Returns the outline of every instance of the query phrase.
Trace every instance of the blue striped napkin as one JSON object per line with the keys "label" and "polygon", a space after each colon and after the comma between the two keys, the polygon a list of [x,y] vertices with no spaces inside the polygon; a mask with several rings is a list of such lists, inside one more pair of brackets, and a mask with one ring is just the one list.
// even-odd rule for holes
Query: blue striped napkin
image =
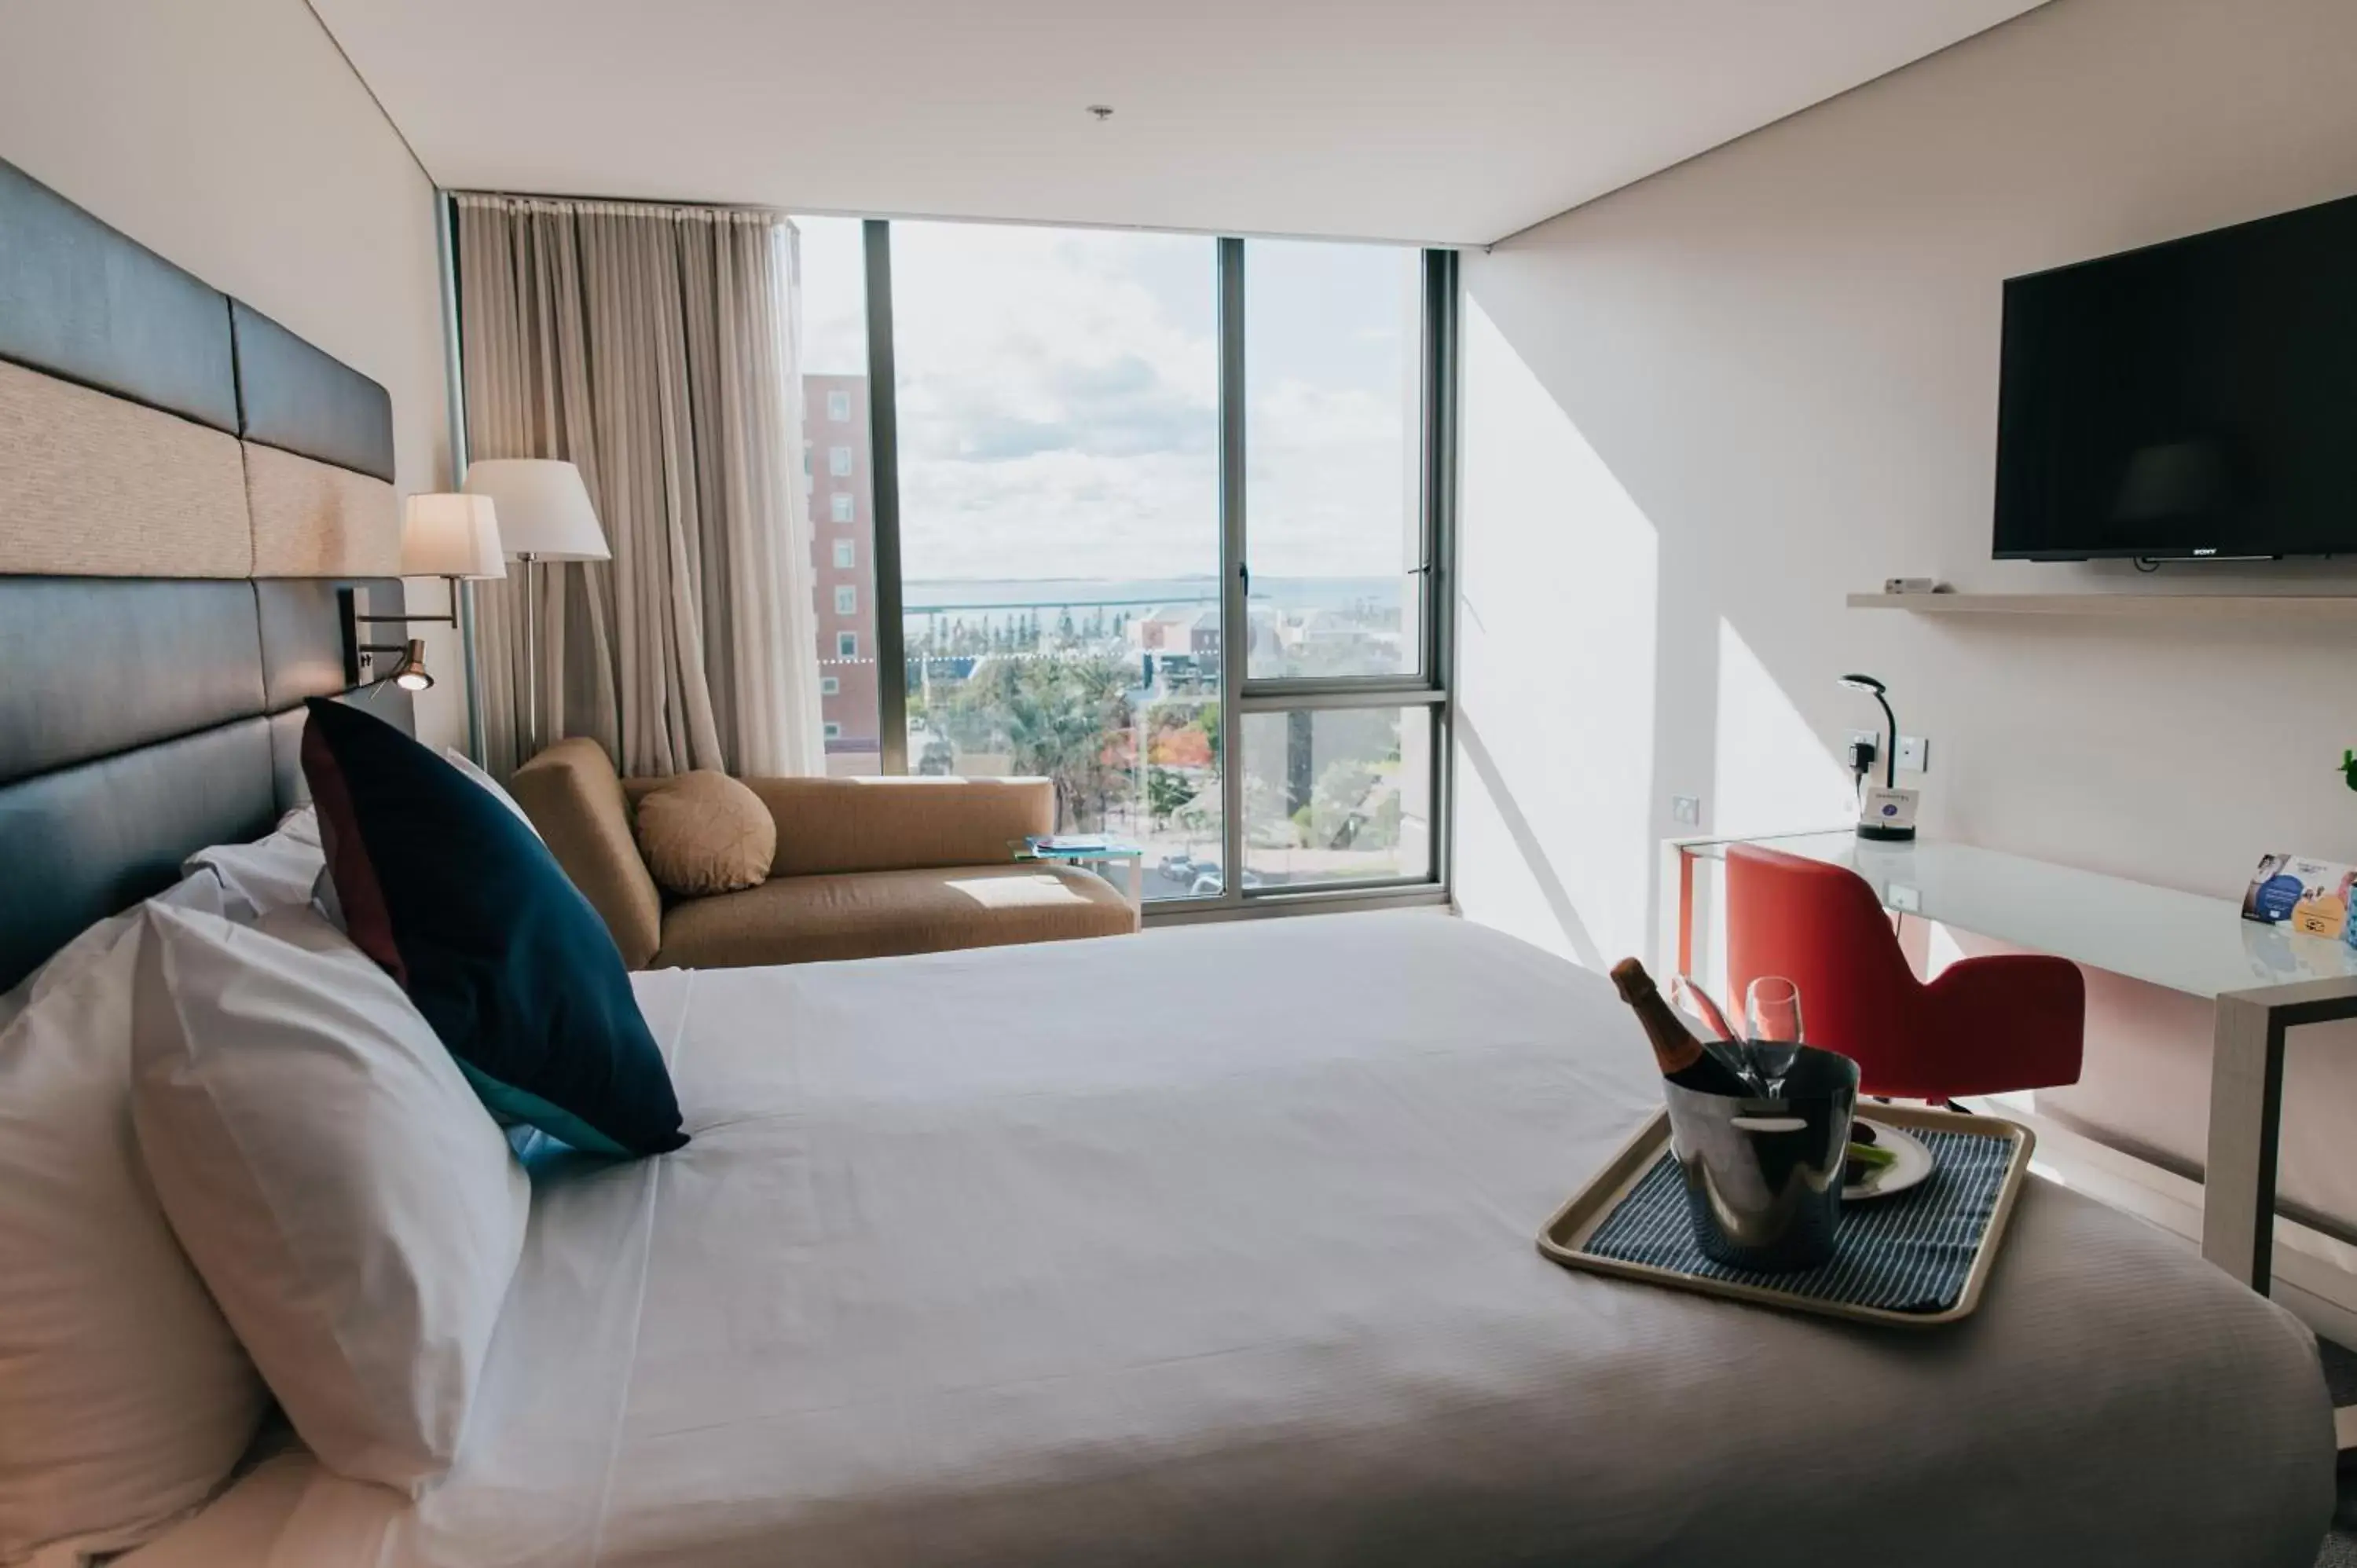
{"label": "blue striped napkin", "polygon": [[1935,1158],[1935,1173],[1910,1192],[1845,1208],[1837,1224],[1835,1256],[1814,1270],[1766,1273],[1729,1267],[1706,1258],[1693,1238],[1680,1170],[1668,1149],[1590,1238],[1581,1251],[1596,1256],[1752,1286],[1801,1297],[1910,1314],[1934,1314],[1950,1309],[1960,1299],[1982,1236],[1990,1223],[2012,1146],[2007,1138],[1973,1133],[1915,1131]]}

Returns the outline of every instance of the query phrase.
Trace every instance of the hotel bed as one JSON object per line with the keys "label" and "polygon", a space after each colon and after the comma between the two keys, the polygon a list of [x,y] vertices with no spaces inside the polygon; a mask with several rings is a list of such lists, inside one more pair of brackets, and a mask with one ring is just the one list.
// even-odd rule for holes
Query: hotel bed
{"label": "hotel bed", "polygon": [[283,1452],[130,1564],[542,1565],[1290,1563],[1824,1564],[2137,1563],[2143,1568],[2309,1568],[2332,1502],[2330,1416],[2308,1331],[2169,1237],[2042,1179],[2031,1183],[1979,1315],[1940,1331],[1872,1331],[1565,1272],[1534,1252],[1535,1229],[1659,1098],[1644,1045],[1601,980],[1492,931],[1439,916],[1397,914],[1189,929],[1139,938],[790,969],[642,973],[638,994],[669,1059],[694,1142],[637,1164],[539,1160],[528,1240],[457,1469],[415,1504]]}
{"label": "hotel bed", "polygon": [[[1534,1230],[1659,1099],[1641,1039],[1599,978],[1462,920],[1343,916],[867,962],[635,977],[693,1142],[637,1162],[538,1153],[526,1196],[479,1105],[463,1106],[510,1198],[522,1262],[486,1298],[479,1370],[448,1473],[411,1498],[338,1474],[280,1437],[197,1512],[156,1536],[138,1515],[113,1515],[138,1568],[452,1568],[1311,1563],[2136,1563],[2147,1568],[2309,1568],[2332,1502],[2330,1412],[2307,1331],[2168,1237],[2042,1180],[2026,1191],[1978,1316],[1936,1332],[1878,1332],[1559,1271],[1536,1254]],[[0,164],[0,989],[13,986],[85,927],[171,885],[191,852],[262,834],[303,796],[304,699],[340,693],[404,725],[404,695],[352,679],[339,594],[399,608],[391,405],[375,383]],[[68,1150],[22,1105],[0,1220],[75,1211],[48,1155],[103,1172],[143,1231],[58,1220],[41,1233],[68,1262],[145,1245],[200,1349],[233,1381],[200,1498],[246,1443],[259,1338],[238,1343],[176,1249],[224,1240],[152,1213],[164,1183],[137,1177],[108,1058],[64,1050],[105,1130]],[[165,1345],[157,1295],[113,1288],[59,1303],[14,1256],[0,1278],[38,1310],[0,1328],[87,1359],[94,1322],[143,1355]],[[0,1503],[39,1506],[66,1443],[125,1446],[122,1423],[82,1406],[0,1410]],[[0,1384],[39,1381],[45,1364],[0,1337]],[[128,1376],[129,1391],[176,1419],[199,1404]]]}

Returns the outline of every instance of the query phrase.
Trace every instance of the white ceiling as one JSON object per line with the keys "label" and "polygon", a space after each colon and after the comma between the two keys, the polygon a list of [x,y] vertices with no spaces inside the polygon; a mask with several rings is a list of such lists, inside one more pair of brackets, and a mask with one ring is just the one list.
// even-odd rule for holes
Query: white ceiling
{"label": "white ceiling", "polygon": [[[770,204],[802,211],[1006,219],[1460,243],[1489,242],[2031,9],[2040,0],[1200,0],[1185,5],[1120,0],[316,0],[312,3],[438,183],[454,188]],[[1093,102],[1116,109],[1102,124],[1085,112]]]}

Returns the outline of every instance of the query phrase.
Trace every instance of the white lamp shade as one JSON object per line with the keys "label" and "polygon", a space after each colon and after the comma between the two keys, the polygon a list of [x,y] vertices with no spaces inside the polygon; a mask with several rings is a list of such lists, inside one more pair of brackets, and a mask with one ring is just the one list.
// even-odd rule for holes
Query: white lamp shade
{"label": "white lamp shade", "polygon": [[493,499],[503,548],[509,559],[607,560],[610,552],[578,469],[570,462],[544,459],[488,459],[470,464],[464,483],[465,491]]}
{"label": "white lamp shade", "polygon": [[401,551],[403,576],[500,579],[507,575],[494,503],[489,496],[455,493],[427,493],[409,496],[404,506]]}

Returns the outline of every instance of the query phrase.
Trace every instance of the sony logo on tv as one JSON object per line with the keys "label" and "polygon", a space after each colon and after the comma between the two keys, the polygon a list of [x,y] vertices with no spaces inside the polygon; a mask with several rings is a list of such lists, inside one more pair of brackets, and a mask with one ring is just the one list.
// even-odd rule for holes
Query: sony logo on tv
{"label": "sony logo on tv", "polygon": [[2203,557],[2215,556],[2218,553],[2217,547],[2197,547],[2191,551],[2191,554],[2196,557]]}

